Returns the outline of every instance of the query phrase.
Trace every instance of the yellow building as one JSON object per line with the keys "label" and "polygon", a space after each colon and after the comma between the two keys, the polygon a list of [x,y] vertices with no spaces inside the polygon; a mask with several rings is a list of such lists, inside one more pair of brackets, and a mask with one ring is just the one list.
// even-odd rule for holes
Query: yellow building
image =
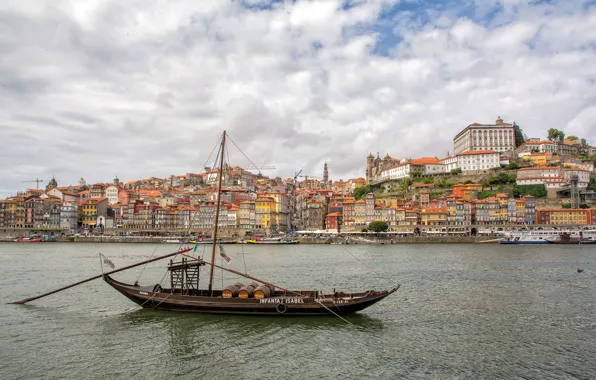
{"label": "yellow building", "polygon": [[523,156],[523,158],[530,161],[536,165],[541,166],[546,166],[548,162],[552,160],[553,154],[550,152],[547,152],[543,153],[535,153]]}
{"label": "yellow building", "polygon": [[556,224],[560,225],[579,224],[588,224],[589,214],[588,210],[584,209],[567,209],[560,208],[556,209],[544,209],[536,211],[537,217],[536,219],[538,224]]}
{"label": "yellow building", "polygon": [[430,209],[424,209],[420,211],[420,218],[421,224],[426,226],[439,225],[447,225],[448,215],[446,208],[438,208],[434,209]]}
{"label": "yellow building", "polygon": [[271,217],[274,218],[273,225],[274,223],[279,231],[287,231],[289,222],[288,211],[288,199],[286,194],[275,192],[266,192],[264,196],[274,199],[275,204],[273,208]]}
{"label": "yellow building", "polygon": [[79,208],[79,217],[81,222],[84,227],[92,226],[96,225],[98,216],[106,216],[107,214],[108,198],[88,198]]}
{"label": "yellow building", "polygon": [[255,211],[256,215],[255,226],[257,228],[267,229],[272,227],[272,223],[275,227],[275,218],[272,218],[272,215],[275,211],[275,202],[274,198],[270,197],[261,196],[256,199],[255,204]]}

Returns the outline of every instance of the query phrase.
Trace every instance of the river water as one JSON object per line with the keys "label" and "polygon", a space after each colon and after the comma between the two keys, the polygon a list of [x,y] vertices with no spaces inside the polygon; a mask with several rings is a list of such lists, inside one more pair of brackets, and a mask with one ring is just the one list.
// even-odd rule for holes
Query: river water
{"label": "river water", "polygon": [[[177,245],[109,244],[0,244],[0,379],[333,379],[393,378],[415,379],[439,378],[444,379],[596,379],[596,249],[589,246],[502,246],[494,244],[433,245],[366,245],[226,246],[232,261],[229,267],[267,279],[279,285],[297,289],[344,290],[386,289],[402,284],[397,293],[345,321],[335,317],[285,318],[193,315],[140,309],[99,279],[26,305],[9,305],[5,303],[34,295],[100,273],[98,251],[106,255],[119,267],[178,249]],[[114,275],[118,279],[133,282],[140,274],[140,284],[155,284],[165,275],[165,261]],[[227,274],[223,280],[226,285],[237,279]],[[217,285],[221,285],[222,272],[216,272]]]}

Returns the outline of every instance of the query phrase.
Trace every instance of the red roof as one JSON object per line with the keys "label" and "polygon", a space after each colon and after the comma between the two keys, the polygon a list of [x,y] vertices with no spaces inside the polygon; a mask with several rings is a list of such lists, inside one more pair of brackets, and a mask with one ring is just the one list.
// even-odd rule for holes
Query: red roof
{"label": "red roof", "polygon": [[414,159],[410,161],[410,163],[416,165],[435,164],[441,164],[441,163],[438,158],[432,157],[421,157],[423,158]]}

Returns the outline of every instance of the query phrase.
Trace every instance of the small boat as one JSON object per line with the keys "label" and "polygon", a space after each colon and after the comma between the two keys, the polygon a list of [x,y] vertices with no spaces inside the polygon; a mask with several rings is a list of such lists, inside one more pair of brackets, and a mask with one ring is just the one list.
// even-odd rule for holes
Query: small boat
{"label": "small boat", "polygon": [[30,235],[32,236],[21,237],[13,240],[13,242],[26,243],[39,243],[44,241],[43,237],[42,237],[38,235]]}
{"label": "small boat", "polygon": [[294,239],[287,239],[279,237],[277,238],[258,238],[247,240],[246,239],[246,243],[251,244],[298,244],[299,242],[298,240]]}
{"label": "small boat", "polygon": [[177,239],[167,239],[162,242],[164,243],[177,244],[181,243],[181,241]]}

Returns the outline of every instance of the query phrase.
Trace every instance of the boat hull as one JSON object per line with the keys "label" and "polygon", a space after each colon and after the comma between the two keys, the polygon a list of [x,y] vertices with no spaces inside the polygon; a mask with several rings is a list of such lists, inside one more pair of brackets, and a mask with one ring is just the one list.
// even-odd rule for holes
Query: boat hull
{"label": "boat hull", "polygon": [[331,294],[312,297],[301,297],[293,295],[281,295],[263,299],[247,298],[246,299],[188,295],[166,291],[152,291],[144,287],[135,286],[119,282],[108,276],[104,276],[104,280],[111,286],[131,300],[144,308],[172,311],[214,314],[247,315],[298,316],[345,315],[360,311],[376,303],[396,291],[398,287],[385,291],[370,291],[359,293],[335,293],[340,296],[335,297]]}
{"label": "boat hull", "polygon": [[550,243],[555,244],[571,244],[575,245],[586,244],[596,244],[596,240],[577,240],[573,239],[575,240],[567,240],[569,241],[561,240],[549,240]]}
{"label": "boat hull", "polygon": [[532,245],[540,244],[538,245],[546,244],[550,244],[550,242],[546,240],[534,241],[514,241],[502,240],[498,243],[503,244],[523,245],[530,244],[534,244]]}
{"label": "boat hull", "polygon": [[39,243],[43,242],[43,239],[41,238],[29,239],[26,238],[22,239],[17,239],[13,240],[14,242],[23,243]]}

